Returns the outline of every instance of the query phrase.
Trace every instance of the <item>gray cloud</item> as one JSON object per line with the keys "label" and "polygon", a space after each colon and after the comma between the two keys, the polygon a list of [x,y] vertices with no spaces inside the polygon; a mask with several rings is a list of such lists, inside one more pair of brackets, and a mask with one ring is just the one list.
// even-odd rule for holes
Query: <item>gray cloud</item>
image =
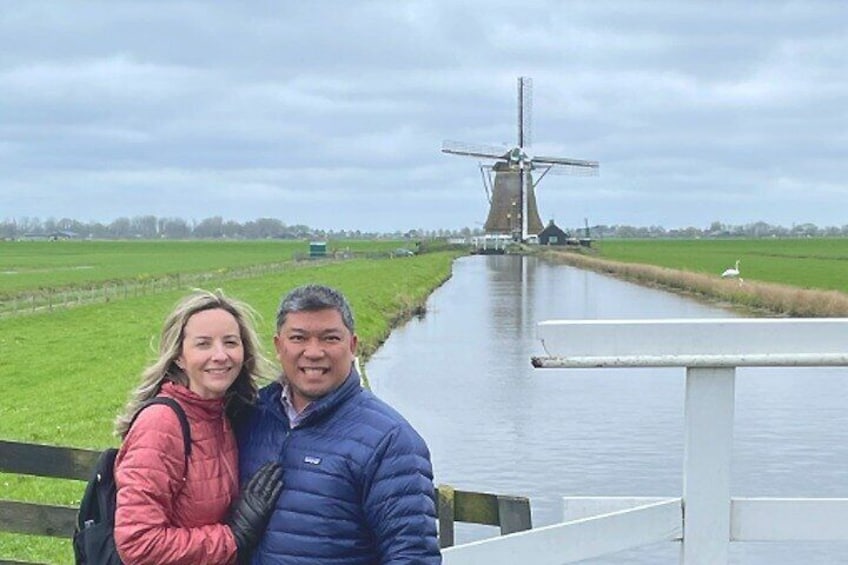
{"label": "gray cloud", "polygon": [[592,223],[704,227],[713,221],[846,225],[844,172],[848,87],[848,6],[840,2],[558,2],[465,1],[391,1],[271,3],[120,1],[13,1],[0,5],[0,217],[65,217],[100,221],[145,214],[201,219],[215,214],[240,221],[266,216],[322,228],[378,230],[478,226],[488,207],[475,160],[440,154],[443,139],[493,145],[516,143],[516,76],[534,77],[534,151],[601,161],[601,177],[548,176],[538,188],[541,214],[567,226]]}

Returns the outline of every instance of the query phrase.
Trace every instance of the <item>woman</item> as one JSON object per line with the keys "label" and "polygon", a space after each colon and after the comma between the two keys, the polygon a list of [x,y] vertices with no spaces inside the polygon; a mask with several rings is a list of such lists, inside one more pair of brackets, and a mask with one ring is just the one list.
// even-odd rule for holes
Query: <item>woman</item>
{"label": "woman", "polygon": [[[231,420],[256,399],[256,379],[264,374],[266,362],[260,351],[251,308],[218,292],[196,291],[180,301],[166,320],[160,338],[158,359],[143,372],[141,381],[116,424],[116,434],[124,439],[116,460],[117,507],[115,519],[115,543],[122,559],[127,565],[146,564],[168,565],[246,563],[263,532],[282,485],[277,463],[264,465],[239,496],[238,455]],[[177,413],[162,404],[148,406],[139,412],[145,402],[156,395],[176,399],[190,422],[191,450],[187,465],[183,436]]]}

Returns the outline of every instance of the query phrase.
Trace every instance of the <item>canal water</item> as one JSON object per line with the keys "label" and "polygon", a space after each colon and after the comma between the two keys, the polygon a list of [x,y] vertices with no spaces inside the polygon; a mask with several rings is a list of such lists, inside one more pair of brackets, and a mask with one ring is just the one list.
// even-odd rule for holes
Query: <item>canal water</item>
{"label": "canal water", "polygon": [[[535,334],[537,321],[558,319],[712,318],[737,316],[730,311],[591,272],[521,256],[469,256],[455,261],[452,278],[429,297],[426,315],[397,329],[365,366],[373,391],[399,410],[419,430],[431,449],[436,480],[459,489],[530,497],[534,527],[562,521],[562,496],[680,496],[682,489],[684,368],[606,369],[532,369],[529,357],[545,354]],[[848,422],[848,375],[843,368],[738,369],[737,373],[732,486],[733,497],[848,497],[848,441],[844,441]],[[826,565],[848,562],[847,543],[785,543],[733,543],[730,563]],[[651,565],[678,562],[679,544],[661,543],[586,562],[594,565],[629,563]],[[497,535],[496,528],[457,524],[458,544]]]}

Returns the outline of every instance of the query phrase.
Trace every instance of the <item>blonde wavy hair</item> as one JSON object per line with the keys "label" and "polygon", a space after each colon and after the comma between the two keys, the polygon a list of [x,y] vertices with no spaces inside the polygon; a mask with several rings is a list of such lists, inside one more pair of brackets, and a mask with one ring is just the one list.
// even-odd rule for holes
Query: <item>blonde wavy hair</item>
{"label": "blonde wavy hair", "polygon": [[164,322],[158,345],[158,358],[142,372],[140,385],[132,392],[123,412],[115,420],[115,434],[121,438],[125,437],[133,417],[144,402],[158,394],[163,383],[169,381],[185,386],[190,384],[185,372],[177,366],[176,361],[182,352],[185,326],[192,315],[206,310],[221,309],[231,314],[237,322],[244,350],[244,360],[240,373],[225,394],[226,413],[232,421],[248,406],[254,404],[257,394],[257,380],[270,378],[269,362],[262,353],[256,329],[257,314],[248,304],[226,296],[221,289],[210,291],[195,289],[192,293],[179,301]]}

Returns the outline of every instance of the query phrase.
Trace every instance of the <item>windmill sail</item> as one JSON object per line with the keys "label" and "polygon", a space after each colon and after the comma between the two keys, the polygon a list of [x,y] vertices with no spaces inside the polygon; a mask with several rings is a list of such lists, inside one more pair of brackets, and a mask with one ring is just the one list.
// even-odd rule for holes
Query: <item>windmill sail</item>
{"label": "windmill sail", "polygon": [[528,77],[518,77],[518,91],[517,95],[518,103],[518,148],[524,148],[532,145],[532,130],[531,126],[532,120],[532,80]]}

